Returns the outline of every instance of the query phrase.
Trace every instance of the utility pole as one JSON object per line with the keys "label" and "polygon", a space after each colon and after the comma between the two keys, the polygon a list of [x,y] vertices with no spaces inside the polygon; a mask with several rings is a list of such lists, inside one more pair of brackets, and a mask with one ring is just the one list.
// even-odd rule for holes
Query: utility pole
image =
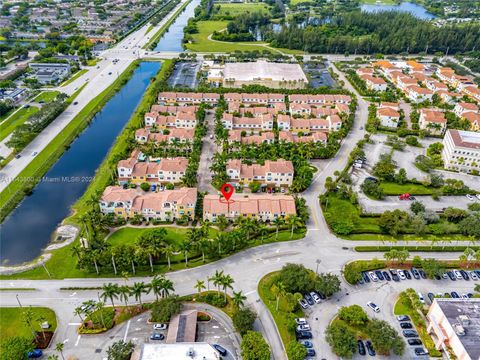
{"label": "utility pole", "polygon": [[316,261],[316,275],[318,275],[318,269],[319,265],[321,262],[320,258],[319,260],[318,258]]}
{"label": "utility pole", "polygon": [[20,295],[16,294],[16,299],[18,303],[21,308],[23,307],[21,303],[20,304],[19,296]]}

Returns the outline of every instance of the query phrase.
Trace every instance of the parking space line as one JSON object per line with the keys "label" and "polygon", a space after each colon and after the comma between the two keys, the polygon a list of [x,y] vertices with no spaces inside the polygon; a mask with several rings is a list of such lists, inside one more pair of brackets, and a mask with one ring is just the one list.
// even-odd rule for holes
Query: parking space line
{"label": "parking space line", "polygon": [[79,342],[81,338],[81,335],[78,335],[77,339],[75,343],[75,347],[78,346]]}
{"label": "parking space line", "polygon": [[125,333],[123,340],[125,343],[127,338],[127,337],[131,321],[129,319],[128,321]]}

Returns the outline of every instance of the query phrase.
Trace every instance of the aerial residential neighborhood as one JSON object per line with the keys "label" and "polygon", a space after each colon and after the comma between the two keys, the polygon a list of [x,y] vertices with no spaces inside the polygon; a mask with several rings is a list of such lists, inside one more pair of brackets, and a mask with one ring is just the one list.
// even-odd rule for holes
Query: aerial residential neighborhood
{"label": "aerial residential neighborhood", "polygon": [[333,360],[337,359],[476,360],[480,358],[480,6],[479,0],[278,0],[36,1],[4,0],[0,6],[0,360]]}

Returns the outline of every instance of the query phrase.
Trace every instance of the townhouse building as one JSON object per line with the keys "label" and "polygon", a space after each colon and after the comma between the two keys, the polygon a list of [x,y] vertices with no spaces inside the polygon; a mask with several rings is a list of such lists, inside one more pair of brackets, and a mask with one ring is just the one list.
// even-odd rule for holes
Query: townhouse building
{"label": "townhouse building", "polygon": [[117,167],[118,179],[120,186],[130,182],[133,184],[139,185],[146,182],[152,185],[157,185],[170,183],[173,184],[177,184],[181,182],[188,166],[188,159],[183,157],[177,157],[173,158],[162,158],[157,162],[138,162],[135,158],[131,158],[119,161]]}
{"label": "townhouse building", "polygon": [[374,91],[386,91],[388,86],[386,81],[384,79],[367,74],[365,74],[360,76],[361,79],[365,82],[367,89]]}
{"label": "townhouse building", "polygon": [[379,108],[378,108],[376,113],[379,120],[380,120],[381,126],[392,128],[397,128],[400,120],[400,116],[399,107],[398,103],[381,103]]}
{"label": "townhouse building", "polygon": [[229,130],[228,138],[228,142],[231,146],[236,143],[246,144],[244,145],[254,144],[258,145],[263,144],[273,144],[275,140],[274,132],[269,131],[265,131],[258,134],[245,134],[245,136],[242,136],[242,132],[245,130]]}
{"label": "townhouse building", "polygon": [[407,96],[412,102],[416,103],[420,103],[426,101],[431,101],[433,96],[433,92],[429,89],[420,87],[421,86],[415,85],[411,85],[413,86],[408,86],[405,90],[405,92]]}
{"label": "townhouse building", "polygon": [[181,105],[205,103],[213,105],[217,104],[220,98],[220,94],[214,93],[206,93],[184,92],[160,92],[158,95],[158,101],[160,105],[173,105],[177,104]]}
{"label": "townhouse building", "polygon": [[292,162],[287,160],[279,159],[275,161],[266,160],[264,165],[256,164],[249,165],[241,163],[241,160],[236,159],[232,159],[227,162],[226,171],[230,181],[246,187],[252,182],[256,181],[267,187],[288,187],[292,185],[294,174],[294,168]]}
{"label": "townhouse building", "polygon": [[273,106],[276,104],[285,104],[285,95],[281,94],[271,93],[224,93],[224,99],[228,104],[233,103],[242,104],[245,106],[258,105]]}
{"label": "townhouse building", "polygon": [[229,130],[235,129],[239,129],[257,131],[273,130],[273,116],[270,114],[262,114],[256,117],[236,117],[232,114],[224,112],[222,119],[222,123],[225,128]]}
{"label": "townhouse building", "polygon": [[306,143],[327,144],[327,134],[323,132],[314,132],[308,135],[301,136],[297,134],[292,133],[288,131],[279,131],[279,142],[290,143]]}
{"label": "townhouse building", "polygon": [[193,144],[195,129],[173,128],[167,130],[169,131],[161,132],[151,132],[151,128],[141,128],[135,131],[135,139],[138,143],[143,144],[149,142],[153,142],[158,144],[162,143],[171,144],[179,143],[184,144]]}

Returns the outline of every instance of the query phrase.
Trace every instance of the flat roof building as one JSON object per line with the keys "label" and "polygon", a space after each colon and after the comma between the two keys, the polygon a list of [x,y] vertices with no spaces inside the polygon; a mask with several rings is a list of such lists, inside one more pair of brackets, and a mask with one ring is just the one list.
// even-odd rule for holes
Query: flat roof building
{"label": "flat roof building", "polygon": [[308,80],[299,64],[276,63],[263,60],[259,60],[255,62],[226,63],[224,70],[223,86],[226,87],[240,88],[245,85],[261,85],[272,88],[302,89],[308,85]]}
{"label": "flat roof building", "polygon": [[480,133],[477,132],[449,129],[445,134],[443,141],[444,147],[442,153],[442,158],[446,169],[465,172],[480,171]]}
{"label": "flat roof building", "polygon": [[147,343],[143,345],[139,360],[216,360],[220,359],[219,353],[209,344],[205,343],[188,343],[166,344],[159,344]]}
{"label": "flat roof building", "polygon": [[432,335],[436,348],[447,352],[450,348],[457,360],[476,360],[480,359],[480,299],[473,298],[469,299],[436,298],[433,302],[427,315],[428,323],[427,331]]}

